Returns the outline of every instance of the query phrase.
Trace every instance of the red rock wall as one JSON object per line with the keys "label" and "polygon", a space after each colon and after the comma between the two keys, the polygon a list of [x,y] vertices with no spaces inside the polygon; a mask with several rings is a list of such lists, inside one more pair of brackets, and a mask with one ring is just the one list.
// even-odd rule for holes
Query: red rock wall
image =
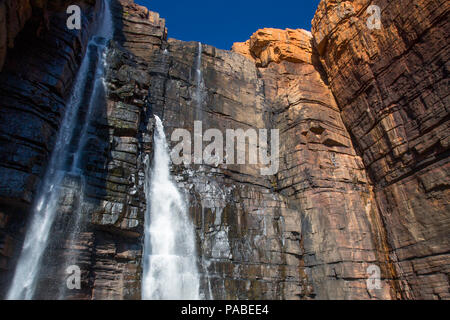
{"label": "red rock wall", "polygon": [[[403,297],[419,299],[449,299],[450,234],[449,177],[450,166],[449,161],[449,70],[450,2],[443,0],[402,1],[369,0],[343,1],[322,0],[313,21],[313,36],[344,122],[351,135],[373,185],[378,209],[381,214],[389,245],[389,254],[401,283]],[[365,11],[371,3],[381,7],[381,29],[370,30],[366,24],[369,14]]]}

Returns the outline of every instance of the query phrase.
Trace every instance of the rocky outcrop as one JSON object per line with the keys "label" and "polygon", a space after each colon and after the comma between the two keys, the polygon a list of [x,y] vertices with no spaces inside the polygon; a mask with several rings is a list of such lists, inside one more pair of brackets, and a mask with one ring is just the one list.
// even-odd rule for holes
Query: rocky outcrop
{"label": "rocky outcrop", "polygon": [[[202,297],[209,299],[367,299],[448,298],[448,156],[446,126],[449,106],[446,87],[446,38],[448,7],[444,1],[423,1],[410,7],[415,16],[407,17],[400,1],[383,3],[382,30],[366,30],[366,9],[371,1],[322,1],[313,22],[313,31],[264,29],[257,31],[247,42],[235,44],[231,52],[204,45],[167,38],[164,18],[129,0],[112,0],[115,34],[108,49],[105,100],[97,105],[82,158],[84,180],[67,176],[58,220],[52,231],[52,242],[45,257],[48,268],[41,273],[38,294],[42,298],[61,297],[60,288],[67,262],[75,262],[82,269],[82,289],[63,292],[65,298],[92,299],[139,299],[145,202],[144,189],[145,156],[152,156],[153,114],[162,118],[169,142],[173,129],[184,128],[193,134],[195,120],[202,122],[203,131],[214,127],[225,134],[225,129],[279,129],[279,170],[270,175],[261,175],[261,164],[226,164],[225,158],[210,164],[173,165],[170,170],[188,201],[190,214],[195,225]],[[53,8],[49,17],[52,28],[40,35],[35,34],[37,20],[30,18],[7,54],[7,62],[0,76],[0,246],[1,294],[5,291],[21,244],[28,213],[48,160],[72,84],[90,33],[88,27],[79,33],[64,29],[64,11]],[[367,288],[368,266],[380,267],[381,289]],[[67,239],[67,232],[81,207],[84,213],[76,238]],[[98,9],[83,4],[86,26],[92,22]]]}
{"label": "rocky outcrop", "polygon": [[[313,36],[344,122],[350,133],[374,187],[375,197],[387,236],[390,255],[401,283],[402,295],[407,298],[426,299],[449,299],[449,248],[450,212],[448,204],[449,192],[449,97],[448,93],[449,25],[450,4],[445,1],[360,1],[322,1],[313,20]],[[381,29],[369,29],[366,22],[374,14],[366,11],[369,5],[378,5],[381,10]]]}
{"label": "rocky outcrop", "polygon": [[114,16],[114,20],[117,27],[116,30],[115,39],[127,50],[138,57],[147,60],[151,57],[154,50],[160,48],[167,36],[167,30],[165,26],[165,20],[160,18],[158,13],[150,11],[145,7],[135,4],[133,0],[122,0],[118,1],[113,1],[112,11]]}
{"label": "rocky outcrop", "polygon": [[266,67],[270,62],[274,62],[278,63],[283,60],[296,63],[304,62],[311,63],[311,56],[312,50],[310,42],[311,42],[311,33],[305,30],[301,29],[294,30],[292,29],[281,30],[277,29],[266,28],[259,30],[253,34],[249,40],[243,43],[234,43],[231,51],[233,51],[255,59],[258,66]]}

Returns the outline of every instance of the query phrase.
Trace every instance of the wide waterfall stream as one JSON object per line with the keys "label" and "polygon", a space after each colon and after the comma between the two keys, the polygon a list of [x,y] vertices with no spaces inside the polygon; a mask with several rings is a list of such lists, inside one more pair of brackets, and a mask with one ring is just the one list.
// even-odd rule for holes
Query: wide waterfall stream
{"label": "wide waterfall stream", "polygon": [[[79,168],[81,156],[87,141],[88,127],[98,102],[98,98],[104,87],[104,78],[106,51],[107,45],[113,34],[113,26],[109,0],[103,0],[102,5],[102,10],[96,30],[90,41],[76,78],[74,86],[57,138],[52,156],[33,209],[22,249],[7,297],[9,299],[32,299],[35,293],[40,270],[44,268],[43,262],[43,256],[48,246],[50,232],[57,216],[61,197],[63,193],[64,181],[70,176],[77,176],[82,184],[84,179]],[[94,65],[94,79],[89,83],[89,70]],[[92,86],[91,96],[87,98],[88,104],[84,105],[87,101],[85,96],[89,86]],[[78,184],[73,184],[72,188],[81,188],[75,192],[82,193],[83,187]],[[84,119],[80,121],[80,112],[86,107]],[[81,215],[83,211],[79,209],[72,214]],[[67,238],[74,238],[74,234],[68,234]],[[74,221],[80,221],[79,217],[75,217]],[[81,128],[77,127],[82,123]],[[64,282],[59,285],[64,286]]]}
{"label": "wide waterfall stream", "polygon": [[145,235],[143,259],[142,299],[199,299],[199,274],[197,269],[194,227],[189,218],[186,204],[182,195],[177,188],[170,175],[170,158],[162,121],[156,116],[156,126],[154,136],[154,155],[153,164],[151,168],[149,156],[146,160],[146,179],[145,190],[147,202],[147,208],[145,218]]}

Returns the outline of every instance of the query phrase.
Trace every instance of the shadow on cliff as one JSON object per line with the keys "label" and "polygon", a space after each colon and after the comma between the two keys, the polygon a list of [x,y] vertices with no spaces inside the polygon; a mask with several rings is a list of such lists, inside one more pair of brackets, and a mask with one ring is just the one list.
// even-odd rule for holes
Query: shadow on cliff
{"label": "shadow on cliff", "polygon": [[117,0],[111,0],[111,8],[113,17],[114,29],[114,35],[113,39],[122,47],[126,40],[126,38],[123,32],[123,17],[122,17],[124,10],[122,4]]}
{"label": "shadow on cliff", "polygon": [[[90,27],[82,28],[80,32],[67,30],[66,22],[67,14],[64,2],[49,1],[43,4],[44,8],[32,7],[32,14],[14,39],[13,46],[8,50],[5,65],[0,75],[0,241],[0,297],[4,296],[9,288],[22,247],[28,221],[40,188],[40,184],[47,168],[51,152],[54,147],[58,129],[60,125],[75,74],[78,70],[83,50],[87,42]],[[82,25],[90,25],[91,12],[83,16]],[[89,5],[81,5],[85,11]]]}
{"label": "shadow on cliff", "polygon": [[312,64],[316,70],[320,75],[322,81],[323,81],[326,86],[329,86],[329,83],[328,76],[322,63],[320,59],[320,54],[313,40],[311,40],[312,53],[311,58]]}

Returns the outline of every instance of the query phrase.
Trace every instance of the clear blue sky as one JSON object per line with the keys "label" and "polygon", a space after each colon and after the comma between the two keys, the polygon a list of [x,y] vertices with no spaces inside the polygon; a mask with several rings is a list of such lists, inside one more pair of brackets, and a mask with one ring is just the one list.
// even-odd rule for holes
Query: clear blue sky
{"label": "clear blue sky", "polygon": [[245,41],[257,30],[264,27],[302,29],[311,30],[311,22],[320,0],[298,0],[294,1],[260,0],[201,0],[197,1],[177,0],[135,0],[135,2],[159,13],[161,17],[166,19],[166,25],[168,29],[168,37],[186,41],[199,41],[223,49],[230,49],[233,43]]}

